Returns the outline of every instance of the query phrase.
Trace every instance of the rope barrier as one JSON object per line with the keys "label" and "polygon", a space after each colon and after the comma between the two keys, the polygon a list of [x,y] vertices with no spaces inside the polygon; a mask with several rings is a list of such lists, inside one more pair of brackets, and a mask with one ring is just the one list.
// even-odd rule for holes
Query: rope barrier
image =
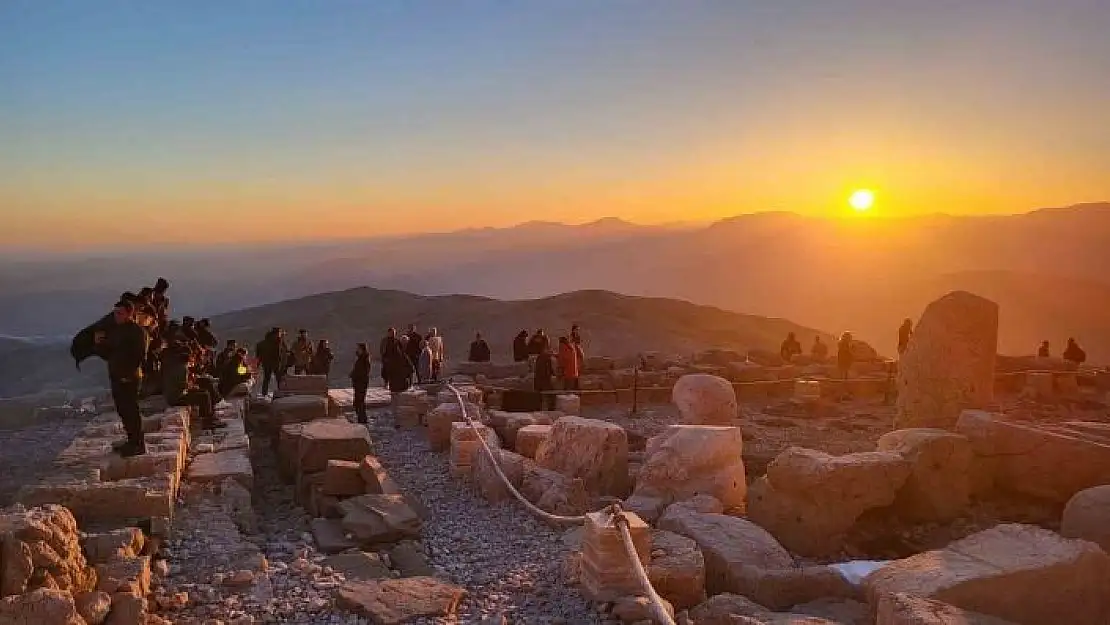
{"label": "rope barrier", "polygon": [[[586,516],[565,516],[552,514],[537,507],[520,493],[512,484],[502,470],[498,459],[468,413],[466,403],[460,391],[449,381],[444,384],[453,394],[458,404],[463,418],[477,438],[484,452],[490,460],[495,471],[508,491],[533,514],[554,524],[578,525],[585,524]],[[660,597],[653,588],[640,560],[628,529],[627,522],[619,503],[613,503],[610,508],[613,512],[615,524],[620,532],[626,553],[632,565],[642,590],[652,604],[652,611],[658,623],[665,625],[675,625],[674,620],[667,611]]]}

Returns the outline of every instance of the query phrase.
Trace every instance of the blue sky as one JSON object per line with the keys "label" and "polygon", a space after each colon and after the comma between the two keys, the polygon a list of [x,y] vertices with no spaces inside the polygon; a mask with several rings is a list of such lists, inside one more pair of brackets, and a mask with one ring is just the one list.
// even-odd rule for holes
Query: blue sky
{"label": "blue sky", "polygon": [[284,227],[319,237],[369,230],[386,232],[507,223],[535,218],[583,220],[611,213],[642,222],[718,217],[754,210],[783,209],[820,214],[856,186],[875,187],[893,215],[938,210],[973,213],[1027,210],[1039,205],[1105,199],[1110,172],[1110,3],[1093,0],[886,1],[872,0],[683,1],[407,2],[86,2],[5,0],[0,6],[0,202],[17,215],[4,242],[44,245],[62,224],[82,223],[101,240],[119,230],[104,224],[158,211],[155,223],[170,229],[183,227],[181,212],[223,219],[265,237],[278,234],[254,224],[278,214]]}

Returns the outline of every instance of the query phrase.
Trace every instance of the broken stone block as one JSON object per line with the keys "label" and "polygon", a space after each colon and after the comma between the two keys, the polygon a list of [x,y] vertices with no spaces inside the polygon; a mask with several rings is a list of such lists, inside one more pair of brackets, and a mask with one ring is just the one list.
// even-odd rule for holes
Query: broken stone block
{"label": "broken stone block", "polygon": [[898,361],[896,429],[931,427],[954,430],[962,410],[984,407],[993,401],[995,382],[994,377],[998,338],[998,304],[964,291],[954,291],[929,304],[917,324],[909,345]]}
{"label": "broken stone block", "polygon": [[420,518],[410,507],[403,496],[368,494],[344,500],[339,505],[344,514],[342,525],[345,531],[349,532],[362,544],[388,543],[407,538],[418,538],[422,524]]}
{"label": "broken stone block", "polygon": [[1081,491],[1071,498],[1064,509],[1060,533],[1065,537],[1086,540],[1100,545],[1103,550],[1110,554],[1110,485],[1103,485]]}
{"label": "broken stone block", "polygon": [[[47,586],[54,589],[79,593],[93,590],[96,583],[96,573],[88,564],[81,550],[76,522],[71,513],[63,506],[48,505],[29,509],[17,506],[0,511],[0,597],[23,594]],[[43,594],[43,601],[51,602],[49,596]]]}
{"label": "broken stone block", "polygon": [[108,563],[96,565],[98,577],[97,590],[113,594],[118,592],[125,593],[131,593],[144,596],[150,592],[151,572],[150,556],[136,556],[116,559]]}
{"label": "broken stone block", "polygon": [[211,453],[197,454],[188,468],[187,479],[192,482],[199,483],[207,483],[220,482],[229,478],[241,484],[244,488],[251,489],[253,485],[253,469],[247,449],[233,449],[225,451]]}
{"label": "broken stone block", "polygon": [[663,513],[668,504],[667,498],[660,496],[650,496],[639,494],[634,494],[625,500],[622,507],[627,510],[635,513],[649,523],[654,523]]}
{"label": "broken stone block", "polygon": [[[431,450],[436,451],[444,451],[450,448],[452,427],[455,422],[465,422],[459,405],[453,400],[447,403],[443,403],[426,415],[427,428],[426,432]],[[481,410],[477,405],[471,404],[467,406],[467,415],[476,422],[481,422]]]}
{"label": "broken stone block", "polygon": [[112,595],[112,605],[104,625],[145,625],[151,616],[148,612],[148,603],[146,597],[127,592],[119,592]]}
{"label": "broken stone block", "polygon": [[878,600],[876,625],[1016,625],[1012,622],[992,616],[968,611],[942,602],[901,593],[881,596]]}
{"label": "broken stone block", "polygon": [[450,469],[453,475],[460,477],[469,478],[472,473],[472,466],[478,457],[485,454],[478,436],[484,437],[486,445],[492,450],[500,448],[500,443],[495,432],[487,426],[475,423],[473,427],[466,423],[456,422],[452,424],[451,437]]}
{"label": "broken stone block", "polygon": [[75,597],[75,605],[78,613],[88,625],[102,625],[105,621],[111,607],[111,596],[107,593],[99,591],[83,593]]}
{"label": "broken stone block", "polygon": [[337,605],[341,608],[350,610],[367,617],[374,623],[382,625],[400,625],[419,617],[449,617],[454,615],[458,605],[465,593],[464,588],[430,577],[411,577],[402,579],[355,581],[346,583],[338,592]]}
{"label": "broken stone block", "polygon": [[556,396],[555,405],[555,410],[566,415],[581,415],[581,400],[579,395],[573,394],[560,394]]}
{"label": "broken stone block", "polygon": [[319,550],[326,554],[334,554],[358,547],[354,541],[346,537],[344,529],[340,521],[332,519],[315,518],[310,523],[310,529]]}
{"label": "broken stone block", "polygon": [[103,533],[86,534],[82,539],[81,544],[88,561],[93,564],[106,563],[117,558],[128,558],[137,556],[142,552],[145,541],[144,535],[140,529],[135,527],[126,527]]}
{"label": "broken stone block", "polygon": [[738,414],[738,407],[736,394],[731,384],[722,377],[700,373],[681,376],[672,389],[672,400],[681,414],[683,423],[693,425],[732,425]]}
{"label": "broken stone block", "polygon": [[[587,513],[582,536],[581,582],[584,593],[593,601],[612,601],[623,596],[640,594],[640,586],[613,515],[607,511]],[[624,512],[637,557],[645,569],[651,564],[651,528],[633,513]]]}
{"label": "broken stone block", "polygon": [[789,549],[803,555],[818,556],[832,554],[842,543],[843,536],[864,511],[892,504],[911,471],[910,464],[899,454],[891,452],[866,452],[837,456],[803,448],[791,447],[781,453],[769,464],[766,475],[755,482],[749,491],[747,514],[750,519],[768,530]]}
{"label": "broken stone block", "polygon": [[871,604],[876,607],[884,595],[904,593],[948,603],[961,608],[1006,619],[1021,625],[1036,625],[1059,622],[1060,615],[1067,615],[1068,625],[1102,625],[1110,621],[1110,556],[1093,543],[1067,539],[1047,530],[1027,525],[1003,524],[952,543],[943,549],[921,553],[886,565],[867,576],[863,584]]}
{"label": "broken stone block", "polygon": [[[473,482],[476,489],[486,501],[495,502],[511,498],[512,495],[494,468],[493,462],[488,455],[483,452],[475,455],[471,476]],[[527,459],[520,455],[510,451],[501,449],[494,449],[493,452],[502,472],[514,488],[520,489],[523,481]]]}
{"label": "broken stone block", "polygon": [[590,498],[581,479],[568,477],[557,472],[537,466],[533,463],[525,463],[524,474],[520,489],[522,495],[542,510],[556,515],[581,515],[590,507]]}
{"label": "broken stone block", "polygon": [[949,521],[959,516],[968,505],[971,486],[970,478],[973,456],[970,441],[964,436],[939,429],[916,428],[889,432],[878,439],[877,450],[897,452],[911,464],[911,473],[898,495],[894,505],[906,517],[920,521]]}
{"label": "broken stone block", "polygon": [[536,463],[541,467],[553,470],[569,477],[581,479],[588,492],[624,498],[629,493],[628,474],[628,443],[626,431],[618,425],[604,421],[571,416],[561,418],[554,424],[550,435],[536,451]]}
{"label": "broken stone block", "polygon": [[377,458],[371,455],[366,455],[359,464],[360,475],[365,485],[364,493],[373,494],[401,494],[400,489],[388,474],[383,466]]}
{"label": "broken stone block", "polygon": [[553,427],[552,425],[530,425],[524,427],[517,431],[516,440],[516,452],[522,456],[529,458],[534,459],[541,443],[550,438]]}
{"label": "broken stone block", "polygon": [[724,593],[713,597],[689,611],[689,618],[698,625],[857,625],[857,623],[831,620],[802,613],[790,613],[774,612],[748,598],[736,594]]}
{"label": "broken stone block", "polygon": [[78,612],[72,596],[69,592],[47,588],[40,588],[30,592],[0,599],[0,623],[19,625],[88,625]]}
{"label": "broken stone block", "polygon": [[746,501],[747,486],[742,456],[743,450],[742,430],[737,427],[675,425],[666,427],[663,433],[648,440],[643,466],[637,476],[635,496],[661,499],[666,503],[684,500],[699,494],[711,495],[729,509],[744,509]]}
{"label": "broken stone block", "polygon": [[389,558],[394,569],[400,572],[402,577],[434,576],[435,572],[424,553],[419,549],[417,543],[410,541],[402,541],[389,550]]}
{"label": "broken stone block", "polygon": [[297,454],[299,471],[303,473],[322,472],[326,470],[329,460],[348,460],[358,462],[370,453],[371,442],[369,434],[365,426],[348,422],[344,419],[321,419],[306,424],[300,434]]}
{"label": "broken stone block", "polygon": [[651,546],[652,550],[650,566],[646,567],[649,579],[656,592],[679,610],[688,609],[706,600],[705,579],[705,562],[702,552],[694,540],[668,531],[660,530],[651,530]]}
{"label": "broken stone block", "polygon": [[[618,619],[623,623],[637,623],[645,621],[651,622],[655,620],[655,615],[653,602],[645,596],[624,596],[614,602],[611,612],[612,616]],[[675,613],[674,608],[665,598],[660,598],[663,608],[672,619]]]}
{"label": "broken stone block", "polygon": [[355,551],[328,556],[323,563],[344,575],[347,580],[367,580],[388,579],[392,577],[390,568],[383,563],[381,557],[376,553],[369,553],[361,551]]}
{"label": "broken stone block", "polygon": [[366,490],[366,483],[362,477],[361,463],[356,461],[328,459],[321,491],[325,494],[339,496],[352,496],[364,494]]}
{"label": "broken stone block", "polygon": [[287,482],[293,480],[298,471],[297,464],[297,452],[299,445],[300,435],[304,427],[305,423],[295,423],[281,426],[274,440],[275,451],[278,459],[278,468],[283,479]]}
{"label": "broken stone block", "polygon": [[[506,448],[515,450],[517,433],[521,428],[531,425],[552,425],[555,419],[562,417],[562,413],[541,412],[523,413],[499,413],[500,419],[492,418],[493,413],[491,411],[491,423],[504,443]],[[502,425],[498,427],[498,421],[503,421]]]}
{"label": "broken stone block", "polygon": [[327,377],[323,375],[306,375],[288,374],[283,377],[278,389],[278,395],[283,397],[290,396],[328,396],[328,388]]}
{"label": "broken stone block", "polygon": [[319,419],[326,419],[330,415],[327,396],[301,395],[293,395],[274,399],[270,405],[270,410],[274,417],[274,421],[279,425],[308,422]]}

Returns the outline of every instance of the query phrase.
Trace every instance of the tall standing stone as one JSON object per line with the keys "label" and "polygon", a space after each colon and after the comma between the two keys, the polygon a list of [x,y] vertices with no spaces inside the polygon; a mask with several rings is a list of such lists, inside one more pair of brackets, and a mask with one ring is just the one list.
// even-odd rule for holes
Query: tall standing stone
{"label": "tall standing stone", "polygon": [[967,292],[954,291],[931,303],[921,317],[906,351],[899,362],[897,411],[895,421],[895,428],[937,427],[953,430],[963,408],[982,408],[993,400],[995,359],[997,348],[999,306],[994,302]]}

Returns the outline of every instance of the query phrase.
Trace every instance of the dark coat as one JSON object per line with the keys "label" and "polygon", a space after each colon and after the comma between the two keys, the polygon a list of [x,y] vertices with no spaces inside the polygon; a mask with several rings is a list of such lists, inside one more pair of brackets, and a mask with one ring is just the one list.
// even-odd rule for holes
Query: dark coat
{"label": "dark coat", "polygon": [[491,351],[486,341],[480,339],[472,342],[469,351],[469,362],[489,362],[491,359]]}

